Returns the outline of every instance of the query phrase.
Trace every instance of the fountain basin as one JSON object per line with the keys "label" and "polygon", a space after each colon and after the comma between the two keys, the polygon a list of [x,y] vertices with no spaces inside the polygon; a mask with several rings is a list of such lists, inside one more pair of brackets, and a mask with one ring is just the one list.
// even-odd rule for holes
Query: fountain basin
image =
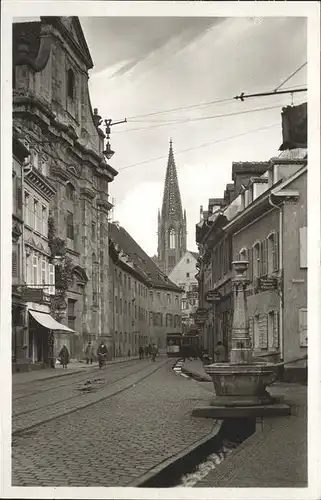
{"label": "fountain basin", "polygon": [[235,364],[227,363],[214,363],[205,367],[205,371],[212,379],[216,396],[211,403],[212,406],[251,406],[271,404],[278,402],[269,393],[266,389],[266,386],[272,383],[276,377],[276,369],[275,365],[268,363]]}

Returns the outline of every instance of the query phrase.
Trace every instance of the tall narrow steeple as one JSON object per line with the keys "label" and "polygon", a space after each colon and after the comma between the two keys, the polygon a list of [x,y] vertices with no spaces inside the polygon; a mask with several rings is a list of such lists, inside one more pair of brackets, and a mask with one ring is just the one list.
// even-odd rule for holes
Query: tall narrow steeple
{"label": "tall narrow steeple", "polygon": [[161,216],[158,216],[158,255],[159,265],[167,275],[186,251],[186,212],[183,213],[177,173],[174,156],[172,139],[170,139],[169,150],[162,204]]}
{"label": "tall narrow steeple", "polygon": [[174,156],[172,143],[172,139],[170,139],[170,143],[165,182],[163,198],[162,209],[162,218],[175,219],[182,217],[182,206],[175,161]]}

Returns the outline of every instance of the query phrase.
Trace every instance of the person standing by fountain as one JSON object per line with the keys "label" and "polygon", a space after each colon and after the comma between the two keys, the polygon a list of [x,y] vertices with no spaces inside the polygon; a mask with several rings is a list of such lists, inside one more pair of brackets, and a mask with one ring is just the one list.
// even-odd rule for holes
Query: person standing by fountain
{"label": "person standing by fountain", "polygon": [[225,362],[226,360],[226,350],[224,346],[221,341],[218,341],[214,352],[215,358],[215,362],[219,363],[221,362]]}

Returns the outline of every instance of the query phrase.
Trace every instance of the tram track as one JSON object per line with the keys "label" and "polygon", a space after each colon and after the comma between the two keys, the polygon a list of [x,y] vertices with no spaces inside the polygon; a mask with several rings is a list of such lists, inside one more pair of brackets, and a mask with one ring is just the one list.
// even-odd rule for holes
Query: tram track
{"label": "tram track", "polygon": [[[120,381],[128,377],[146,369],[146,364],[144,367],[140,367],[136,370],[131,371],[125,375],[117,378],[110,383],[109,384],[108,376],[110,372],[106,373],[106,377],[95,379],[91,381],[88,376],[72,383],[73,386],[78,385],[75,387],[69,386],[69,384],[64,384],[63,387],[67,387],[69,390],[68,392],[78,391],[74,396],[68,397],[68,401],[83,397],[83,394],[79,393],[82,388],[78,386],[85,381],[90,381],[89,387],[93,386],[94,382],[103,381],[103,386],[97,388],[93,387],[93,392],[103,391],[103,390],[113,386]],[[15,413],[13,408],[12,417],[17,418],[23,415],[27,415],[45,408],[50,408],[50,407],[58,405],[64,401],[66,395],[61,395],[60,399],[48,404],[44,404],[33,408],[32,409]],[[46,392],[54,390],[59,389],[59,385],[57,387],[49,389],[45,391],[34,393],[31,395],[39,394],[43,394]],[[102,370],[100,370],[98,374],[102,375]],[[31,396],[30,394],[24,397],[28,398]],[[129,368],[128,367],[121,367],[123,368]]]}
{"label": "tram track", "polygon": [[[65,378],[65,376],[55,377],[49,380],[53,387],[48,387],[43,390],[41,388],[44,384],[48,385],[48,381],[46,379],[39,381],[35,382],[31,382],[20,384],[15,387],[13,387],[13,391],[19,389],[21,384],[22,385],[32,384],[33,388],[33,392],[26,392],[23,394],[15,396],[12,396],[12,401],[14,402],[39,394],[44,394],[51,391],[64,387],[68,387],[76,383],[80,383],[85,380],[89,377],[96,373],[101,373],[100,369],[96,366],[92,368],[86,368],[86,375],[84,375],[82,370],[80,375],[79,373],[68,374],[65,383],[56,384],[56,380],[60,378]],[[111,373],[111,368],[124,369],[128,367],[133,365],[133,361],[129,361],[127,362],[119,363],[110,365],[106,365],[106,369],[108,369],[108,373]],[[34,387],[38,384],[43,384],[35,391]]]}
{"label": "tram track", "polygon": [[[152,364],[146,365],[133,372],[122,377],[105,387],[106,392],[110,392],[108,394],[102,395],[89,394],[87,401],[82,400],[84,404],[82,404],[75,406],[71,405],[70,408],[62,408],[54,414],[50,414],[47,416],[39,416],[31,422],[26,424],[25,421],[19,423],[19,415],[12,419],[13,424],[12,431],[12,438],[22,436],[31,432],[35,429],[52,421],[85,409],[98,404],[115,396],[136,385],[154,373],[165,365],[169,361],[167,360],[156,365]],[[113,391],[109,391],[116,384],[120,385]],[[141,377],[137,376],[140,372],[144,371],[147,373],[142,373]],[[24,419],[24,414],[20,416]],[[128,379],[127,384],[125,379]]]}

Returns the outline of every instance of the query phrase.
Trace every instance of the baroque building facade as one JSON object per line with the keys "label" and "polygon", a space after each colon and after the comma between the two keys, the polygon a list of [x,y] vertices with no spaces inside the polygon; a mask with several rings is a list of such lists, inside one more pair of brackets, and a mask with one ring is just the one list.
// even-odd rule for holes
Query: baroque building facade
{"label": "baroque building facade", "polygon": [[168,276],[174,267],[186,252],[186,240],[187,230],[186,211],[183,212],[177,173],[173,150],[172,140],[170,140],[169,152],[165,180],[162,205],[162,209],[158,213],[158,250],[157,257],[153,258],[162,271]]}
{"label": "baroque building facade", "polygon": [[[55,289],[50,301],[50,316],[62,324],[61,332],[56,326],[55,353],[64,343],[69,347],[72,357],[79,357],[88,339],[97,341],[102,337],[106,342],[110,335],[109,327],[108,250],[108,215],[111,205],[108,200],[108,186],[117,173],[106,161],[104,155],[104,134],[99,127],[100,121],[97,112],[92,112],[88,86],[88,73],[93,64],[78,17],[42,17],[40,22],[15,23],[13,29],[13,122],[23,139],[24,146],[29,150],[31,167],[34,177],[31,181],[38,196],[25,189],[24,198],[24,211],[34,222],[33,231],[41,241],[47,267],[45,279],[40,273],[36,278],[41,286],[44,280],[50,285],[50,279],[55,279]],[[50,330],[48,318],[38,316],[34,328]],[[39,186],[41,182],[46,193],[46,204],[39,200]],[[30,272],[28,265],[24,263],[26,275]],[[52,271],[53,265],[55,278],[50,278]]]}

